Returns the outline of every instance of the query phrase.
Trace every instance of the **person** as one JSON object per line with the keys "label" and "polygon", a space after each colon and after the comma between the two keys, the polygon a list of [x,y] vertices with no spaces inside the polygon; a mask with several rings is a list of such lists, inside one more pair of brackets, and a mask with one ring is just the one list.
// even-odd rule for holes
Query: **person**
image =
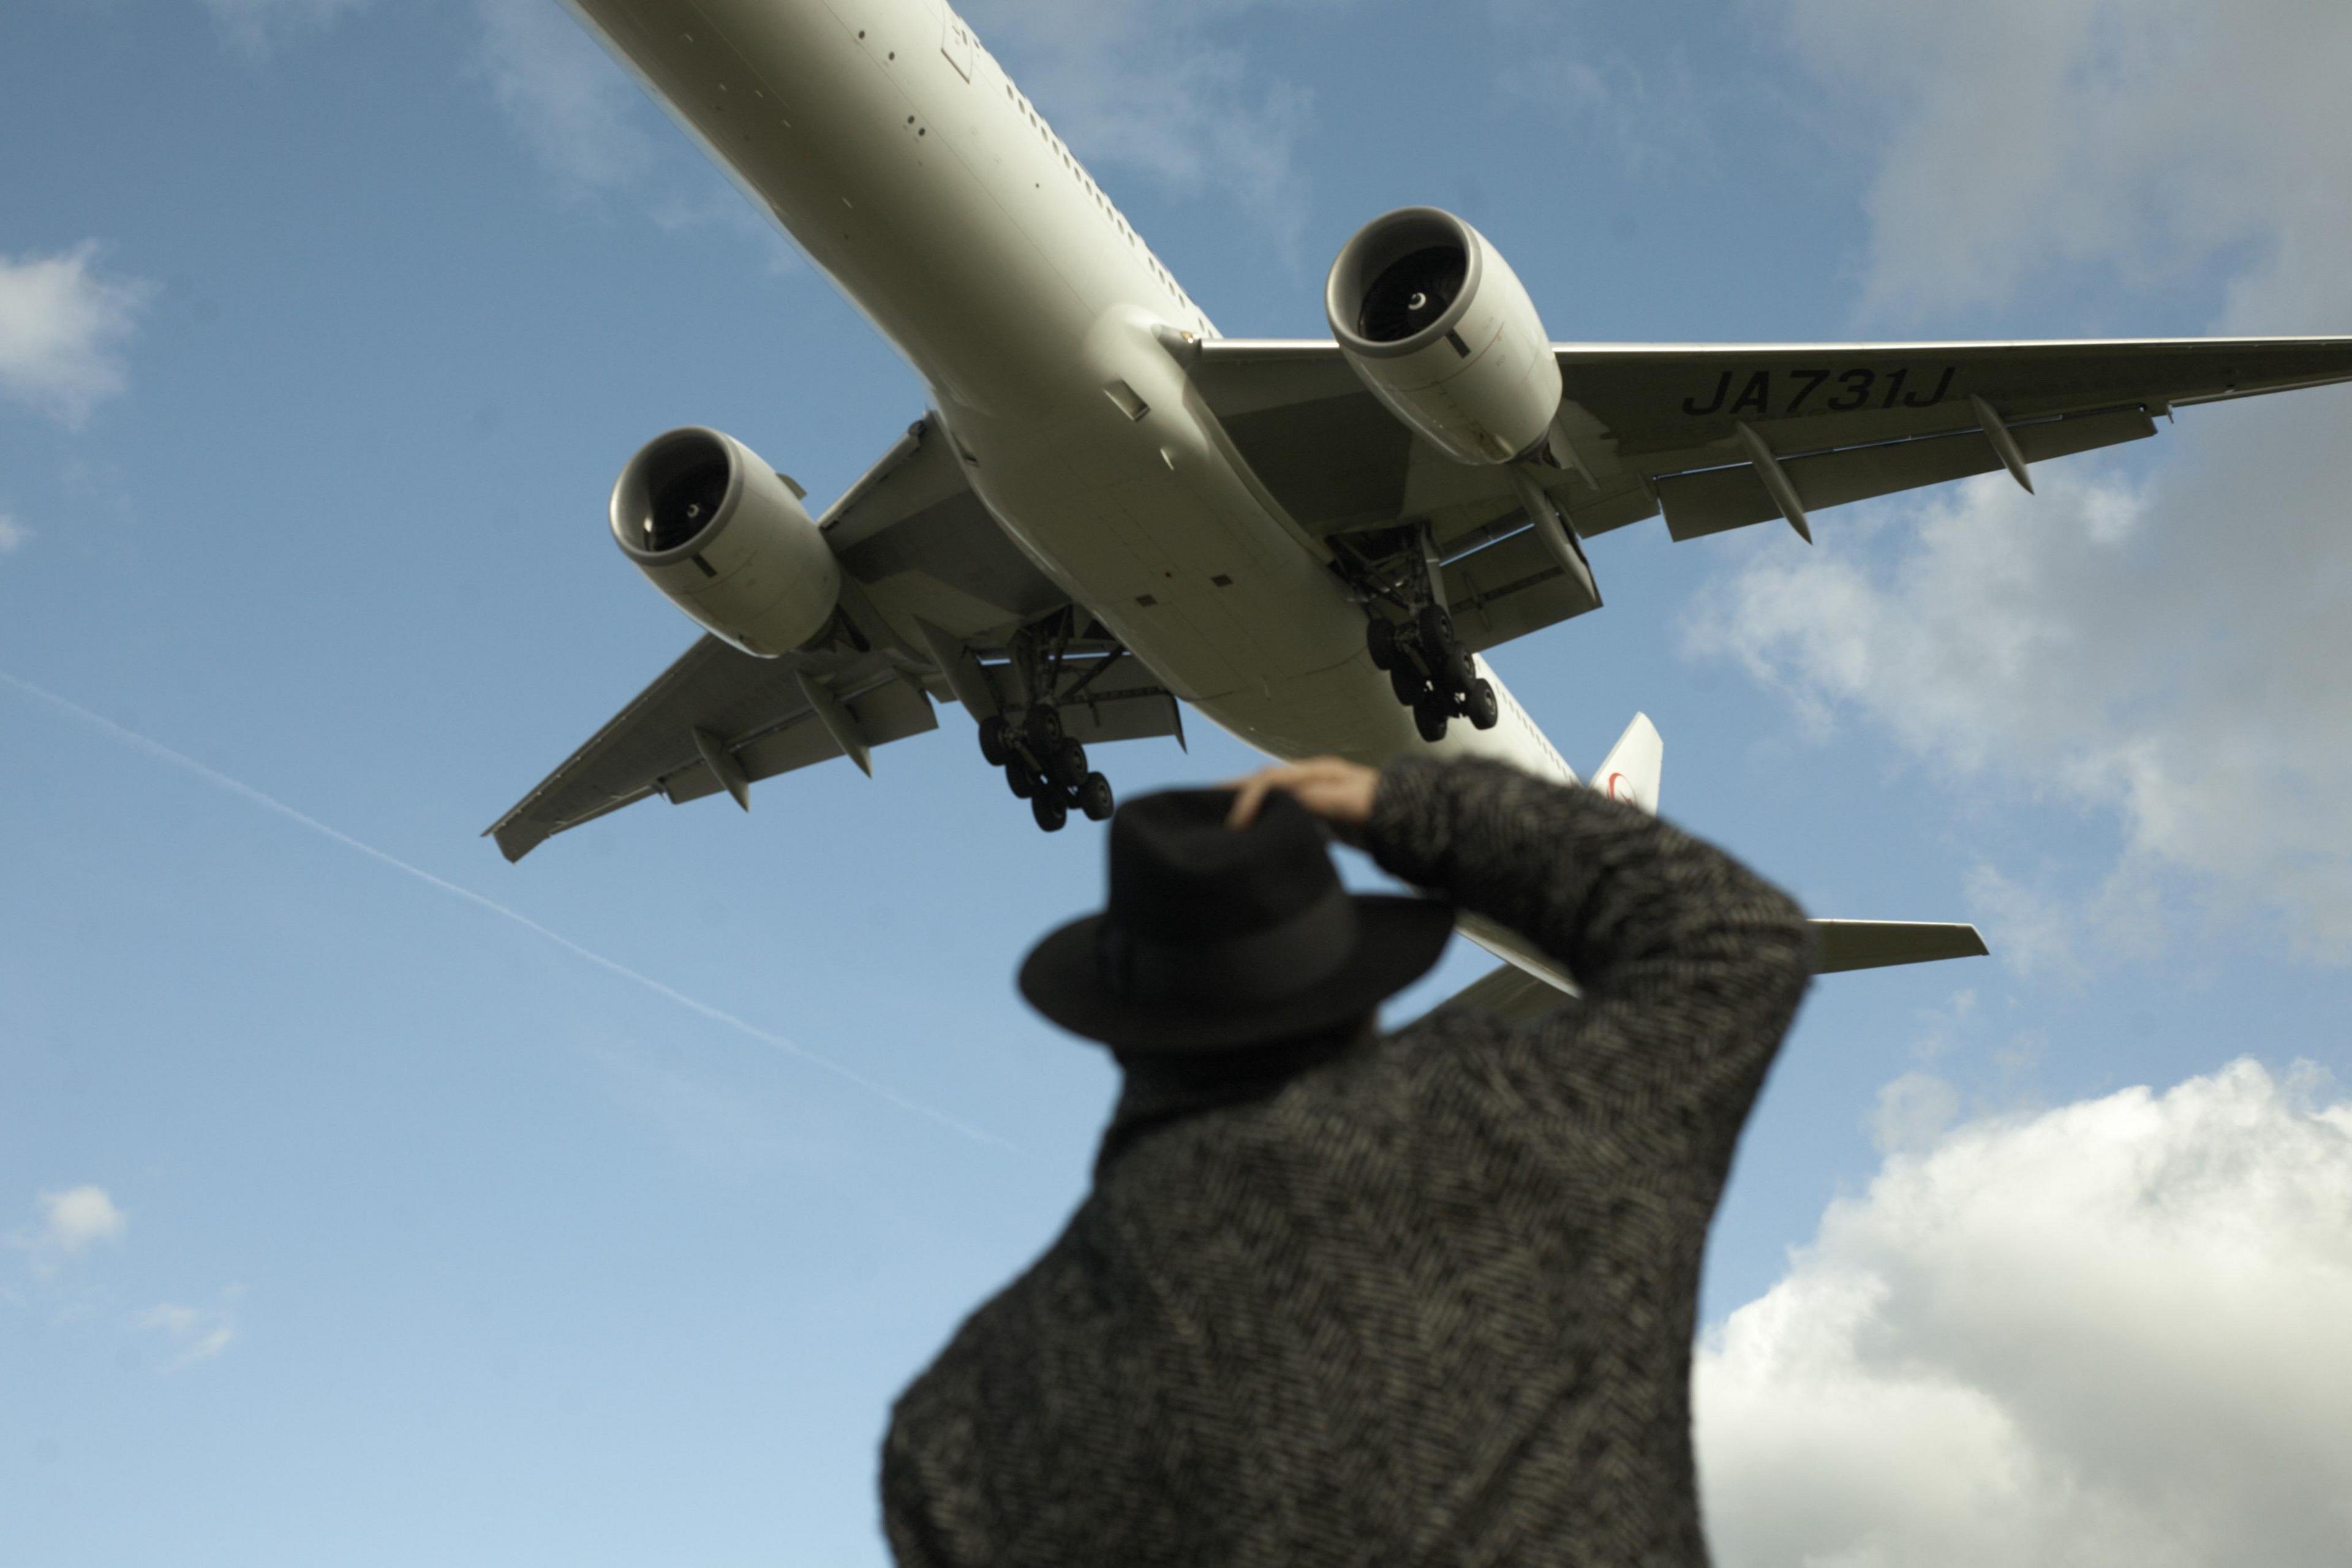
{"label": "person", "polygon": [[[1267,771],[1234,789],[1138,798],[1110,826],[1108,909],[1046,937],[1022,970],[1023,993],[1050,1019],[1112,1048],[1125,1080],[1085,1198],[1058,1239],[1021,1278],[977,1311],[896,1405],[882,1458],[884,1527],[901,1568],[1497,1564],[1705,1564],[1687,1391],[1703,1247],[1740,1130],[1812,973],[1810,929],[1794,902],[1723,853],[1627,805],[1488,762],[1408,759],[1374,772],[1333,759]],[[1433,966],[1459,906],[1521,933],[1578,978],[1581,999],[1526,1023],[1453,1005],[1386,1037],[1372,1024],[1379,1003]],[[1326,830],[1438,899],[1347,895],[1322,841]]]}

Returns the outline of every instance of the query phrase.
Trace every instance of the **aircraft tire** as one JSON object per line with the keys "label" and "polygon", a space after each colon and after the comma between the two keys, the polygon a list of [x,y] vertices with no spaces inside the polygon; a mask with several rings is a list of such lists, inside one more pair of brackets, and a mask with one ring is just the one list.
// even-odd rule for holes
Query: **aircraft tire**
{"label": "aircraft tire", "polygon": [[1050,756],[1053,750],[1063,738],[1063,728],[1057,710],[1049,704],[1040,704],[1032,708],[1027,715],[1026,731],[1033,746],[1040,754]]}
{"label": "aircraft tire", "polygon": [[1458,646],[1450,615],[1441,606],[1431,604],[1423,605],[1416,615],[1416,630],[1424,661],[1433,672],[1447,668],[1452,655]]}
{"label": "aircraft tire", "polygon": [[1096,772],[1087,775],[1077,790],[1079,807],[1089,821],[1103,822],[1109,820],[1116,809],[1116,801],[1112,787],[1105,775]]}
{"label": "aircraft tire", "polygon": [[1429,689],[1427,681],[1415,670],[1406,664],[1399,663],[1390,672],[1393,695],[1402,705],[1412,707],[1419,703]]}
{"label": "aircraft tire", "polygon": [[1442,668],[1454,689],[1466,694],[1474,691],[1480,681],[1472,656],[1456,641],[1450,646]]}
{"label": "aircraft tire", "polygon": [[1446,734],[1450,720],[1447,703],[1444,698],[1433,692],[1423,697],[1413,707],[1417,731],[1423,741],[1433,743],[1442,741]]}
{"label": "aircraft tire", "polygon": [[1465,704],[1467,714],[1476,730],[1486,731],[1494,729],[1499,721],[1499,698],[1491,682],[1479,678],[1470,685]]}
{"label": "aircraft tire", "polygon": [[1375,668],[1384,672],[1391,671],[1399,667],[1396,625],[1384,616],[1374,614],[1369,622],[1367,635],[1368,652]]}
{"label": "aircraft tire", "polygon": [[1066,801],[1054,794],[1041,792],[1034,796],[1031,803],[1034,818],[1039,827],[1048,833],[1059,833],[1066,825],[1069,808]]}
{"label": "aircraft tire", "polygon": [[983,758],[992,767],[1003,767],[1011,760],[1007,741],[1007,725],[1002,715],[991,715],[982,721],[979,726],[979,744]]}
{"label": "aircraft tire", "polygon": [[1017,799],[1032,799],[1036,793],[1037,780],[1031,771],[1021,760],[1015,759],[1005,764],[1005,773],[1010,789]]}
{"label": "aircraft tire", "polygon": [[1048,773],[1053,784],[1065,790],[1075,790],[1082,786],[1089,773],[1086,751],[1081,743],[1074,740],[1065,739],[1055,749],[1051,756]]}

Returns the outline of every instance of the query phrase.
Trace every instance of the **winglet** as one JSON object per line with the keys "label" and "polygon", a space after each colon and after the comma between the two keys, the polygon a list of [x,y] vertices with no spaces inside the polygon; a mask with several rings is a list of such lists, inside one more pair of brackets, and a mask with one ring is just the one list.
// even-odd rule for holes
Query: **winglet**
{"label": "winglet", "polygon": [[1634,805],[1654,816],[1658,809],[1663,756],[1663,739],[1647,715],[1639,712],[1591,777],[1591,787],[1617,800]]}

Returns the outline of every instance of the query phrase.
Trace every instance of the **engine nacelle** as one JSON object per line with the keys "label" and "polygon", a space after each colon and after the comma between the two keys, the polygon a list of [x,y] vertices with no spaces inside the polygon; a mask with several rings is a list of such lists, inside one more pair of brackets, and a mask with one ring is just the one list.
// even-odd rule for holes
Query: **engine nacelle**
{"label": "engine nacelle", "polygon": [[1327,287],[1327,317],[1344,355],[1375,395],[1402,421],[1459,462],[1476,465],[1503,465],[1525,456],[1544,440],[1559,410],[1564,388],[1553,348],[1523,283],[1485,237],[1462,219],[1435,208],[1409,208],[1389,214],[1362,229],[1340,253]]}
{"label": "engine nacelle", "polygon": [[772,658],[818,638],[833,622],[841,593],[840,567],[826,540],[789,485],[740,441],[715,430],[689,426],[661,436],[643,448],[625,468],[612,494],[611,531],[625,553],[661,592],[701,626],[746,653]]}

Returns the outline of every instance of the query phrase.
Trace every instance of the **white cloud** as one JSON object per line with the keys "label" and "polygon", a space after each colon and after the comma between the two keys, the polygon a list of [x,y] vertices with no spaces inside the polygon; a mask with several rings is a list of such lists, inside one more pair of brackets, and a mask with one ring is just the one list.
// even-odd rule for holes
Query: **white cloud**
{"label": "white cloud", "polygon": [[257,58],[297,37],[322,33],[343,16],[365,4],[367,0],[203,0],[205,7],[230,39],[249,55]]}
{"label": "white cloud", "polygon": [[33,531],[7,514],[0,512],[0,556],[10,554],[19,550],[34,537]]}
{"label": "white cloud", "polygon": [[100,402],[122,391],[127,380],[120,352],[153,293],[153,286],[142,280],[103,279],[92,269],[100,248],[93,241],[60,254],[18,258],[0,257],[0,395],[78,426]]}
{"label": "white cloud", "polygon": [[609,191],[637,180],[653,166],[653,144],[645,129],[643,94],[626,74],[555,0],[478,0],[483,33],[481,64],[498,102],[532,149],[572,187],[582,192]]}
{"label": "white cloud", "polygon": [[[1869,279],[1873,303],[1891,310],[2006,301],[2021,282],[2052,265],[2095,264],[2129,281],[2172,275],[2229,247],[2253,245],[2276,272],[2282,237],[2340,234],[2352,220],[2341,203],[2352,125],[2339,110],[2340,86],[2352,58],[2352,10],[2296,0],[2247,0],[2221,8],[2199,0],[1981,0],[1966,6],[1889,6],[1874,0],[1790,0],[1790,34],[1802,59],[1857,112],[1850,121],[1881,153],[1868,204],[1874,236]],[[2326,254],[2328,302],[2341,301],[2340,250]]]}
{"label": "white cloud", "polygon": [[1694,1378],[1698,1451],[1710,1538],[1722,1568],[2197,1568],[2340,1561],[2352,1531],[2352,1102],[2313,1107],[2324,1085],[2315,1073],[2282,1083],[2250,1061],[2157,1095],[2140,1089],[2034,1116],[1970,1123],[1918,1152],[1894,1154],[1864,1197],[1834,1205],[1784,1279],[1707,1337]]}
{"label": "white cloud", "polygon": [[[1993,788],[2111,813],[2123,829],[2120,857],[2064,868],[2089,891],[2053,892],[2048,872],[1984,867],[1971,887],[1987,916],[2098,949],[2146,952],[2158,940],[2180,873],[2213,898],[2205,918],[2268,910],[2305,956],[2352,958],[2352,690],[2334,675],[2352,658],[2352,568],[2344,551],[2352,453],[2341,440],[2352,398],[2332,390],[2188,412],[2164,431],[2153,471],[2084,458],[2044,467],[2036,500],[2000,479],[1827,517],[1817,553],[1763,548],[1700,599],[1690,645],[1742,662],[1816,723],[1858,714],[1971,795]],[[2336,84],[2352,73],[2352,10],[2273,0],[2218,10],[2180,0],[1990,0],[1969,7],[1884,6],[1863,0],[1791,0],[1792,36],[1804,62],[1863,109],[1857,123],[1875,148],[1864,315],[1906,315],[2010,302],[2029,287],[2099,285],[2111,301],[2191,289],[2221,300],[2221,333],[2345,330],[2352,310],[2352,121],[2333,108]],[[2074,967],[2063,942],[2051,945],[2049,968]]]}
{"label": "white cloud", "polygon": [[1613,151],[1628,171],[1686,179],[1716,162],[1708,133],[1705,97],[1680,54],[1633,53],[1606,46],[1607,28],[1585,3],[1563,7],[1559,0],[1486,0],[1490,25],[1514,44],[1514,54],[1496,77],[1501,95],[1514,107],[1574,126],[1585,148]]}
{"label": "white cloud", "polygon": [[160,1371],[175,1373],[221,1354],[234,1340],[237,1330],[236,1305],[243,1290],[234,1288],[223,1293],[221,1303],[214,1308],[198,1308],[174,1303],[163,1303],[132,1315],[131,1326],[160,1336],[167,1348]]}
{"label": "white cloud", "polygon": [[1989,916],[2006,916],[2053,968],[2071,967],[2069,928],[2137,952],[2150,944],[2158,875],[2186,870],[2219,897],[2223,912],[2265,908],[2285,920],[2297,948],[2316,957],[2352,955],[2352,690],[2334,674],[2352,662],[2352,574],[2340,548],[2352,464],[2331,452],[2329,426],[2352,416],[2352,401],[2336,393],[2294,395],[2254,410],[2192,411],[2158,483],[2131,484],[2090,463],[2045,468],[2037,500],[2000,478],[1895,505],[1885,531],[1825,520],[1819,551],[1801,552],[1774,538],[1696,599],[1686,641],[1695,653],[1734,658],[1816,722],[1843,712],[1861,714],[1956,784],[1987,785],[2115,813],[2124,827],[2125,852],[2079,909],[2067,909],[1993,867],[1979,870],[1971,889]]}
{"label": "white cloud", "polygon": [[95,1185],[84,1185],[56,1192],[44,1191],[37,1194],[34,1226],[0,1237],[0,1245],[24,1254],[33,1279],[45,1283],[55,1279],[68,1262],[84,1256],[99,1246],[119,1244],[127,1232],[128,1218],[104,1188]]}
{"label": "white cloud", "polygon": [[102,1187],[86,1184],[61,1192],[39,1194],[37,1203],[41,1219],[36,1243],[63,1257],[79,1256],[97,1244],[119,1242],[127,1231],[127,1216]]}

